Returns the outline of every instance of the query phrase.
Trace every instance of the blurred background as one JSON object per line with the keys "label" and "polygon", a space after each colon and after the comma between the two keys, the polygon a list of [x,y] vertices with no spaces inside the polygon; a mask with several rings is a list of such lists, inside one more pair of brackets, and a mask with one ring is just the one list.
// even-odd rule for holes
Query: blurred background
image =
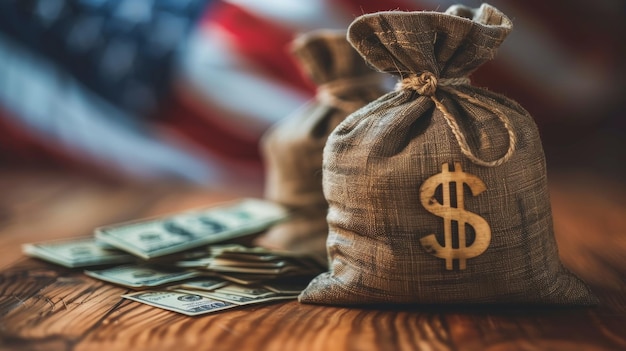
{"label": "blurred background", "polygon": [[[357,15],[384,10],[444,10],[455,2],[478,8],[480,1],[411,0],[1,0],[0,7],[0,169],[59,169],[107,178],[174,180],[209,186],[238,183],[262,186],[264,169],[257,143],[267,128],[291,113],[314,96],[315,87],[302,76],[287,46],[296,34],[322,28],[345,29]],[[622,181],[626,162],[626,127],[625,118],[626,46],[622,35],[626,32],[626,3],[622,0],[600,0],[590,1],[494,0],[490,2],[512,19],[515,28],[494,59],[471,76],[473,83],[515,99],[531,113],[540,127],[549,167],[563,171],[584,170]]]}

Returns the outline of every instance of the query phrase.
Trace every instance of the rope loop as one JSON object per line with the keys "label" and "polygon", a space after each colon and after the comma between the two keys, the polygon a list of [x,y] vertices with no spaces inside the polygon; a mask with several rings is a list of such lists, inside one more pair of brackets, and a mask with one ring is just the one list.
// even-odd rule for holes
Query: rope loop
{"label": "rope loop", "polygon": [[438,81],[434,74],[430,72],[424,72],[419,75],[411,76],[403,80],[404,87],[412,89],[416,91],[421,95],[426,96],[433,96],[435,93],[438,85]]}
{"label": "rope loop", "polygon": [[[456,87],[460,85],[466,85],[470,83],[469,78],[465,77],[444,79],[438,78],[432,73],[427,71],[419,74],[409,76],[400,81],[395,89],[400,90],[413,90],[422,95],[430,98],[434,103],[436,107],[443,115],[446,121],[457,141],[462,153],[467,157],[475,164],[488,167],[496,167],[508,161],[517,147],[517,139],[512,126],[508,117],[496,107],[492,106],[458,90]],[[501,157],[493,161],[486,161],[477,157],[470,148],[464,133],[457,123],[456,119],[436,96],[435,93],[438,87],[442,88],[446,91],[455,95],[460,99],[491,112],[495,114],[502,123],[509,137],[509,145],[506,153]]]}

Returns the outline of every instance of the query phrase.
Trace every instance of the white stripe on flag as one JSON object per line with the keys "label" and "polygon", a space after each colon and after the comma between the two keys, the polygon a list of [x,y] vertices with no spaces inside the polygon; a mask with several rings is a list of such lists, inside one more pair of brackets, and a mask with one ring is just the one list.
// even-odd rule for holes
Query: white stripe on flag
{"label": "white stripe on flag", "polygon": [[227,34],[217,26],[208,25],[192,34],[189,44],[181,58],[180,66],[181,74],[186,82],[200,92],[202,96],[224,110],[234,112],[225,118],[234,119],[226,122],[241,129],[242,134],[260,136],[268,127],[284,117],[308,101],[310,97],[281,82],[276,81],[266,75],[256,66],[237,53],[229,44]]}

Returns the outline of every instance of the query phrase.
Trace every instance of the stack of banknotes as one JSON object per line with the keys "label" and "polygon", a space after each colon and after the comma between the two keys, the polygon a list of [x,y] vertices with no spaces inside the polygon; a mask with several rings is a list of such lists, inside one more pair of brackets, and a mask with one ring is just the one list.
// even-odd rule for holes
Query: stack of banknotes
{"label": "stack of banknotes", "polygon": [[287,218],[289,214],[285,208],[269,201],[257,199],[242,199],[236,201],[201,209],[197,209],[164,216],[96,228],[93,236],[24,245],[23,250],[25,254],[70,268],[83,268],[85,274],[93,278],[136,290],[122,296],[128,299],[188,315],[198,315],[241,306],[295,298],[306,286],[310,279],[326,269],[326,262],[315,257],[304,254],[253,247],[236,243],[239,239],[258,233]]}

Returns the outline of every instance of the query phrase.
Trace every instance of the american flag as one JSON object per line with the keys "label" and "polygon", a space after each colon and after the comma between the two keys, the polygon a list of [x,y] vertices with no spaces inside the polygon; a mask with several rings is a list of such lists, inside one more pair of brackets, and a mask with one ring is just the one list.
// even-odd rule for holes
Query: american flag
{"label": "american flag", "polygon": [[[442,11],[456,2],[477,8],[479,1],[417,0],[315,0],[301,1],[279,0],[35,0],[31,1],[5,0],[0,5],[0,160],[6,164],[44,164],[76,167],[116,175],[159,178],[172,177],[204,184],[218,184],[227,180],[262,182],[263,168],[258,142],[267,128],[296,110],[315,95],[315,86],[304,77],[287,47],[297,34],[323,28],[344,29],[360,14],[389,10],[414,11]],[[535,118],[547,144],[567,143],[601,128],[624,131],[622,98],[625,78],[624,43],[619,33],[625,33],[626,5],[620,0],[550,2],[535,0],[520,2],[501,0],[491,2],[511,18],[515,27],[494,61],[479,69],[471,78],[473,83],[503,94],[521,103]]]}

